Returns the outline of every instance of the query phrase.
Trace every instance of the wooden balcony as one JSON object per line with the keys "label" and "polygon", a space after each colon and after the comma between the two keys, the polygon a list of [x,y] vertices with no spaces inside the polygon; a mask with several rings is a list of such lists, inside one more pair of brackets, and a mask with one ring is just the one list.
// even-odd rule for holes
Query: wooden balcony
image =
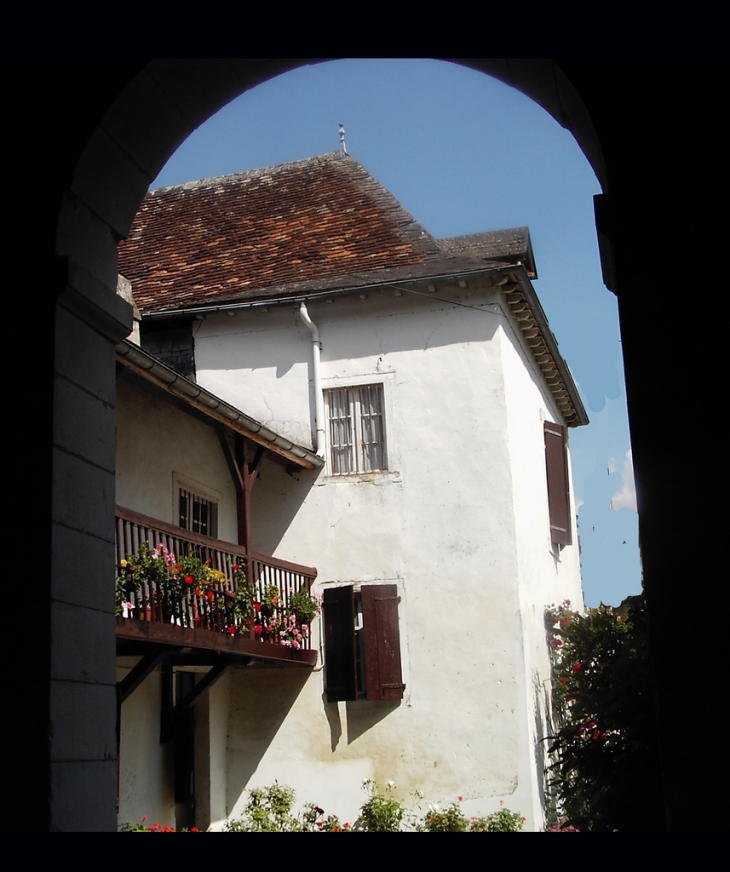
{"label": "wooden balcony", "polygon": [[[205,663],[220,662],[220,655],[285,665],[313,666],[318,653],[311,649],[311,632],[294,616],[289,604],[293,595],[300,591],[309,592],[316,576],[316,569],[284,561],[253,551],[247,555],[243,547],[188,531],[128,509],[116,506],[116,542],[119,571],[122,578],[128,570],[123,564],[132,556],[137,556],[143,543],[160,554],[167,554],[172,565],[194,556],[217,573],[206,587],[182,581],[168,582],[163,579],[144,578],[140,584],[125,588],[117,604],[117,647],[120,654],[149,654],[175,651],[188,662]],[[236,567],[244,567],[249,595],[257,610],[245,619],[236,608],[238,585]]]}

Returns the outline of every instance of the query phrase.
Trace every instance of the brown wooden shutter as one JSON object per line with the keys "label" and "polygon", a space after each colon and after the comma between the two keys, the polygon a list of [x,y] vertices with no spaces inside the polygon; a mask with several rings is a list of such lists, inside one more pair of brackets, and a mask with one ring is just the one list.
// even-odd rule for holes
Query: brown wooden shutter
{"label": "brown wooden shutter", "polygon": [[324,621],[326,693],[329,702],[357,699],[355,652],[354,605],[354,593],[352,585],[325,589],[323,596],[323,615]]}
{"label": "brown wooden shutter", "polygon": [[570,513],[569,480],[568,476],[566,431],[563,426],[547,421],[544,425],[545,447],[551,540],[556,543],[566,545],[572,544],[572,527]]}
{"label": "brown wooden shutter", "polygon": [[405,688],[402,678],[398,613],[398,605],[399,599],[396,584],[363,585],[361,589],[363,616],[363,629],[365,644],[365,658],[367,693],[367,700],[401,699]]}

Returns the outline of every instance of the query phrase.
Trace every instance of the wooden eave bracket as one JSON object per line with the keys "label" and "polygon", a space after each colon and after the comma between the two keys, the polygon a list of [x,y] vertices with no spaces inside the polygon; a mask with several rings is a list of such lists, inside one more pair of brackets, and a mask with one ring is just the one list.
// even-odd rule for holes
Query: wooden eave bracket
{"label": "wooden eave bracket", "polygon": [[145,655],[132,669],[124,679],[117,683],[117,687],[119,703],[123,703],[157,666],[161,664],[170,653],[179,649],[170,648],[166,648]]}

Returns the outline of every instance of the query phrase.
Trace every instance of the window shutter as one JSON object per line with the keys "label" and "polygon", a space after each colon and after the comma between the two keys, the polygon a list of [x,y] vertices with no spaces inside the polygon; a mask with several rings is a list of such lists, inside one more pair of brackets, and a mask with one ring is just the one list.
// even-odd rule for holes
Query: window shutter
{"label": "window shutter", "polygon": [[367,695],[368,700],[402,699],[405,687],[402,680],[398,612],[399,598],[396,585],[363,585],[361,589],[363,616],[363,629],[365,645],[365,656]]}
{"label": "window shutter", "polygon": [[356,699],[357,694],[355,657],[354,602],[354,593],[352,585],[326,589],[323,595],[326,683],[325,690],[329,702]]}
{"label": "window shutter", "polygon": [[555,543],[566,545],[572,544],[567,456],[566,431],[563,426],[547,421],[544,425],[546,463],[551,539]]}

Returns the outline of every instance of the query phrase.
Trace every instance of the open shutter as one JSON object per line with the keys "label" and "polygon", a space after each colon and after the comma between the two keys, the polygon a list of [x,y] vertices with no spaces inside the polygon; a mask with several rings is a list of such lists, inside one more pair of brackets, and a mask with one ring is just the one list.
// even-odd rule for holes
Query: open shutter
{"label": "open shutter", "polygon": [[551,540],[556,543],[566,545],[572,544],[568,471],[567,458],[566,431],[563,426],[547,421],[544,425],[545,447]]}
{"label": "open shutter", "polygon": [[363,616],[363,629],[365,644],[365,658],[367,693],[367,700],[401,699],[405,688],[402,678],[398,613],[399,598],[396,584],[363,585],[361,589]]}
{"label": "open shutter", "polygon": [[354,593],[352,585],[325,589],[323,597],[323,616],[324,622],[326,693],[329,702],[357,699],[355,652],[354,605]]}

